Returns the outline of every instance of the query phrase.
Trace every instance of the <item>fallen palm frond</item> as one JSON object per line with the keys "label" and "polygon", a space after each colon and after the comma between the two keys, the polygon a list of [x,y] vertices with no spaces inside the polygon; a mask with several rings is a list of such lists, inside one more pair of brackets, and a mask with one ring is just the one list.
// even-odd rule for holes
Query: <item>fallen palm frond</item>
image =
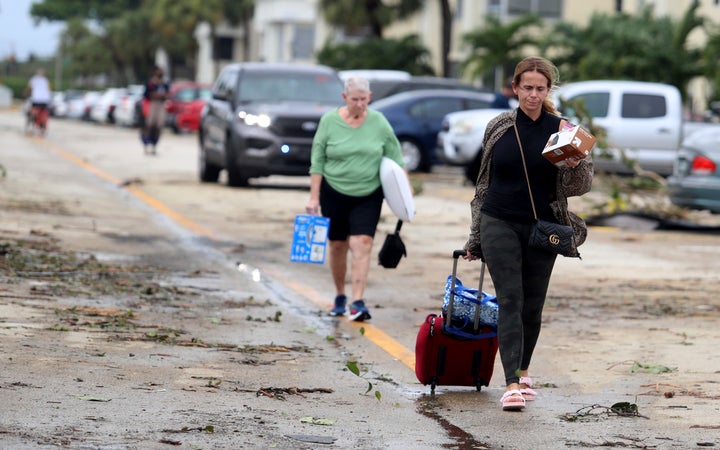
{"label": "fallen palm frond", "polygon": [[603,416],[607,417],[611,417],[615,416],[620,417],[639,417],[649,419],[649,417],[640,414],[636,404],[627,402],[618,402],[609,407],[596,404],[581,408],[573,413],[568,413],[561,416],[561,419],[570,422],[578,422],[586,420],[592,420],[597,419]]}

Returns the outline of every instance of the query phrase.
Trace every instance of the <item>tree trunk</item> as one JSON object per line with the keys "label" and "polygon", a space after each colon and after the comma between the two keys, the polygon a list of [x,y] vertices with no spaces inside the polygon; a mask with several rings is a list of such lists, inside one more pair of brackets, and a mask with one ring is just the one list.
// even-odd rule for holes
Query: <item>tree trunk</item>
{"label": "tree trunk", "polygon": [[451,47],[452,33],[452,12],[449,4],[449,0],[440,0],[441,12],[441,28],[442,42],[441,40],[442,74],[443,77],[451,77],[451,72],[449,56]]}
{"label": "tree trunk", "polygon": [[377,16],[377,12],[381,6],[380,0],[366,0],[365,5],[369,22],[371,28],[372,36],[379,39],[382,39],[383,31],[383,27],[378,17]]}

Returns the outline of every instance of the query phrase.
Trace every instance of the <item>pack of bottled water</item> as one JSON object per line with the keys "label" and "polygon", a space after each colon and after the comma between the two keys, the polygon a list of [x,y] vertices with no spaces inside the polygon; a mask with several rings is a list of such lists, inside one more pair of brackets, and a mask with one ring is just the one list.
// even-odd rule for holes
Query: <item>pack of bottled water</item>
{"label": "pack of bottled water", "polygon": [[[480,314],[479,321],[481,325],[497,327],[498,305],[496,296],[483,292],[480,300],[478,300],[478,289],[474,289],[463,285],[460,279],[456,277],[455,288],[455,299],[453,304],[452,319],[451,323],[457,327],[462,328],[473,325],[474,323],[476,309],[480,307]],[[447,319],[447,312],[450,299],[452,280],[452,276],[449,276],[446,282],[442,313],[443,317]]]}

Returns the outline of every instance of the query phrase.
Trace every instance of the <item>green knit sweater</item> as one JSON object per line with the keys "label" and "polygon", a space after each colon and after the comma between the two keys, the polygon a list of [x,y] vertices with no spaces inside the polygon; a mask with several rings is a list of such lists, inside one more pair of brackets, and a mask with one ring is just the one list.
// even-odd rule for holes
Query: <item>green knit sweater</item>
{"label": "green knit sweater", "polygon": [[334,189],[343,194],[354,196],[367,196],[380,186],[379,169],[383,155],[389,157],[404,167],[404,163],[400,145],[389,122],[380,112],[368,108],[366,120],[358,128],[353,128],[341,118],[337,109],[324,113],[314,137],[312,146],[310,174],[321,174]]}

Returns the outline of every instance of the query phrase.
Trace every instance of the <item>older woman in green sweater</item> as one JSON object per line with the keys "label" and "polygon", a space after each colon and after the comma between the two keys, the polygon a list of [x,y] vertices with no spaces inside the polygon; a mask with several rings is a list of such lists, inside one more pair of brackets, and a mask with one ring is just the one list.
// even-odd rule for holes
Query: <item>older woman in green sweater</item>
{"label": "older woman in green sweater", "polygon": [[328,112],[322,117],[313,141],[311,159],[310,176],[311,182],[310,197],[305,210],[310,214],[322,214],[330,219],[329,238],[329,262],[336,293],[331,315],[340,316],[346,313],[347,298],[345,284],[348,266],[348,254],[350,254],[351,292],[353,301],[349,308],[349,320],[362,321],[372,318],[363,298],[369,272],[372,246],[382,207],[383,195],[379,174],[380,162],[385,155],[404,167],[400,144],[390,124],[381,113],[368,108],[371,97],[369,82],[362,78],[348,78],[342,95],[345,105]]}

